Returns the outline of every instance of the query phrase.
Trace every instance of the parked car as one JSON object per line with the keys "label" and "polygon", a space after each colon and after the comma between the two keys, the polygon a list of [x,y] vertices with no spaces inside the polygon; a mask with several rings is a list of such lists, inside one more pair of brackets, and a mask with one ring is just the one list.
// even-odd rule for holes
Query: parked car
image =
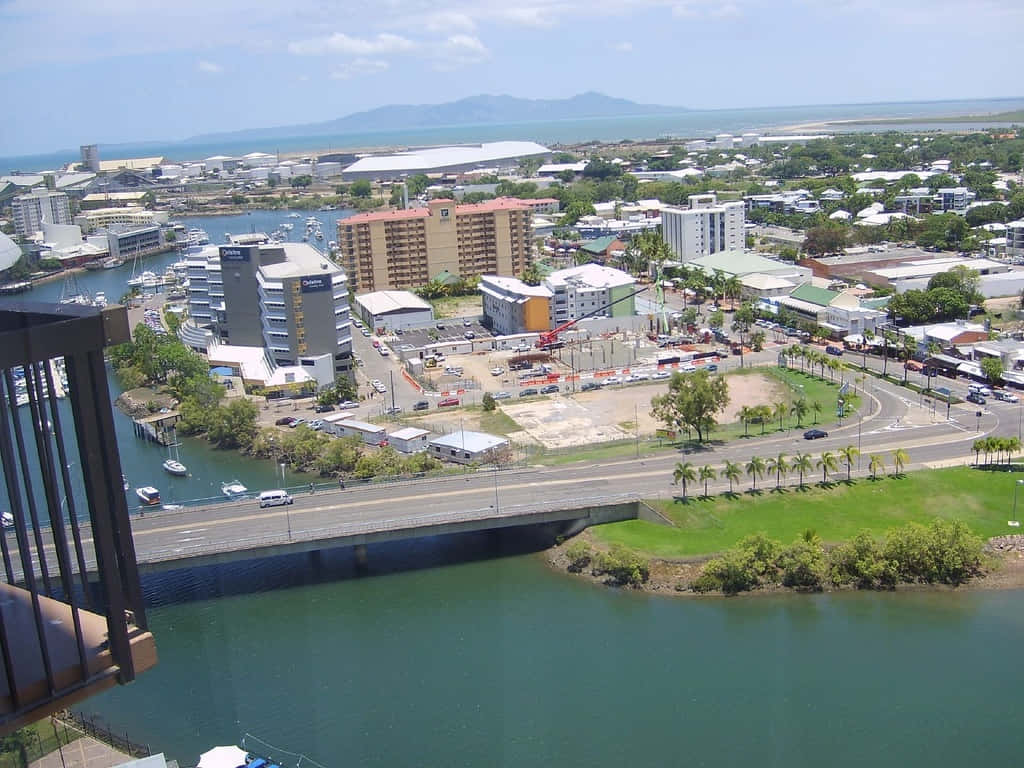
{"label": "parked car", "polygon": [[833,345],[828,345],[825,350],[827,354],[835,356],[843,356],[843,348]]}
{"label": "parked car", "polygon": [[466,318],[463,322],[464,327],[468,327],[472,326],[472,320]]}
{"label": "parked car", "polygon": [[1019,402],[1019,397],[1011,393],[1001,390],[994,393],[996,399],[1004,402],[1015,403]]}
{"label": "parked car", "polygon": [[492,376],[501,376],[504,372],[504,368],[497,366],[489,370]]}
{"label": "parked car", "polygon": [[713,363],[705,365],[705,369],[709,372],[717,372],[718,370],[718,365],[714,363]]}
{"label": "parked car", "polygon": [[338,404],[338,409],[353,409],[358,408],[359,404],[358,402],[350,400],[346,400]]}
{"label": "parked car", "polygon": [[992,396],[992,392],[987,386],[981,385],[972,384],[968,386],[968,392],[979,394],[983,396]]}
{"label": "parked car", "polygon": [[416,402],[413,407],[413,410],[417,411],[426,410],[430,407],[429,401],[425,400],[421,400]]}
{"label": "parked car", "polygon": [[365,328],[361,328],[360,330],[361,334],[365,337],[369,337],[371,336],[371,332],[367,329]]}
{"label": "parked car", "polygon": [[970,402],[980,405],[986,404],[986,399],[980,393],[976,392],[969,392],[965,399]]}
{"label": "parked car", "polygon": [[810,429],[805,432],[803,436],[805,440],[811,440],[829,437],[826,431],[819,429]]}
{"label": "parked car", "polygon": [[540,394],[555,394],[559,392],[560,388],[558,384],[550,384],[546,385],[539,390]]}
{"label": "parked car", "polygon": [[389,407],[384,410],[387,415],[393,415],[398,414],[402,412],[402,406],[395,406]]}
{"label": "parked car", "polygon": [[307,426],[316,431],[322,429],[326,422],[318,419],[308,422]]}
{"label": "parked car", "polygon": [[389,351],[386,347],[382,346],[378,348],[378,350],[379,354],[383,357],[388,357],[390,353],[389,352]]}
{"label": "parked car", "polygon": [[667,370],[656,371],[652,376],[652,379],[657,380],[662,380],[667,379],[671,377],[671,372]]}
{"label": "parked car", "polygon": [[448,407],[459,406],[460,402],[459,398],[455,397],[447,397],[449,398],[444,398],[439,401],[438,407]]}
{"label": "parked car", "polygon": [[288,425],[291,428],[295,428],[302,424],[306,421],[304,418],[298,417],[292,420]]}
{"label": "parked car", "polygon": [[287,416],[279,418],[275,421],[275,425],[282,426],[290,426],[295,419],[295,417],[290,416]]}
{"label": "parked car", "polygon": [[319,404],[314,408],[314,412],[318,413],[322,413],[334,411],[334,405],[330,404]]}
{"label": "parked car", "polygon": [[509,399],[513,395],[506,391],[499,391],[492,394],[492,398],[495,400]]}
{"label": "parked car", "polygon": [[618,385],[623,383],[623,379],[619,376],[611,376],[603,379],[604,386]]}
{"label": "parked car", "polygon": [[592,382],[587,382],[582,385],[581,391],[585,392],[590,391],[599,390],[603,387],[599,382],[591,381]]}
{"label": "parked car", "polygon": [[521,398],[523,397],[534,396],[538,394],[538,390],[535,388],[527,388],[519,391],[519,397]]}
{"label": "parked car", "polygon": [[379,349],[381,347],[381,343],[378,339],[373,339],[371,343],[372,343],[372,345],[375,349]]}
{"label": "parked car", "polygon": [[471,340],[475,338],[475,333],[472,331],[465,331],[464,336],[467,340]]}

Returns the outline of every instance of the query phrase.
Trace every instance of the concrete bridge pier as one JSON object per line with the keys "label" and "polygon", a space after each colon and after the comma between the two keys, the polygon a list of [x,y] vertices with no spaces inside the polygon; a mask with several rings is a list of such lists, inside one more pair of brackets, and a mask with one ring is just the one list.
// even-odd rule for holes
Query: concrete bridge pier
{"label": "concrete bridge pier", "polygon": [[368,570],[368,559],[367,546],[364,544],[357,544],[353,549],[355,564],[357,572],[363,573]]}

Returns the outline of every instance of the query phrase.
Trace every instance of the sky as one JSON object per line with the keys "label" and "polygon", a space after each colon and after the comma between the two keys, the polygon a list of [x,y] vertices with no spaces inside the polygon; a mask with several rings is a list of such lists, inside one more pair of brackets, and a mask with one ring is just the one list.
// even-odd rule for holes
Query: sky
{"label": "sky", "polygon": [[768,106],[1024,96],[1017,57],[1024,18],[1023,0],[643,0],[141,0],[0,0],[0,91],[6,104],[0,128],[0,156],[46,152],[87,143],[176,140],[203,133],[321,121],[387,104],[443,102],[482,93],[554,99],[592,90],[645,103],[708,109]]}

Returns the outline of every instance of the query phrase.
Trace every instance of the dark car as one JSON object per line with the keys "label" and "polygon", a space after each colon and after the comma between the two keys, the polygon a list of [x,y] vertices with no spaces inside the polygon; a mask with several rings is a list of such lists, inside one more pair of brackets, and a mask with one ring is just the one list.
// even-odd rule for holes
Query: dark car
{"label": "dark car", "polygon": [[533,396],[538,394],[538,390],[535,388],[525,388],[518,393],[520,398],[529,396]]}
{"label": "dark car", "polygon": [[599,390],[602,388],[600,383],[596,382],[587,382],[583,384],[581,389],[585,392],[590,391]]}
{"label": "dark car", "polygon": [[318,413],[330,412],[335,410],[334,405],[328,404],[320,404],[315,407],[314,410],[317,414]]}
{"label": "dark car", "polygon": [[974,392],[971,392],[967,394],[965,399],[970,402],[980,405],[986,404],[986,400],[985,397],[978,393]]}
{"label": "dark car", "polygon": [[709,372],[717,372],[718,370],[718,365],[714,363],[713,363],[705,365],[705,369]]}
{"label": "dark car", "polygon": [[539,390],[540,394],[554,394],[559,392],[559,385],[555,384],[550,384],[543,387]]}
{"label": "dark car", "polygon": [[843,356],[843,348],[833,345],[828,345],[825,350],[827,354],[835,356]]}
{"label": "dark car", "polygon": [[430,405],[429,401],[425,400],[421,400],[416,402],[413,407],[413,410],[417,411],[429,409]]}
{"label": "dark car", "polygon": [[811,440],[828,437],[828,433],[826,431],[818,429],[810,429],[804,433],[803,437],[807,440]]}
{"label": "dark car", "polygon": [[279,418],[275,421],[275,425],[282,426],[289,426],[295,421],[295,417],[290,416],[287,416]]}

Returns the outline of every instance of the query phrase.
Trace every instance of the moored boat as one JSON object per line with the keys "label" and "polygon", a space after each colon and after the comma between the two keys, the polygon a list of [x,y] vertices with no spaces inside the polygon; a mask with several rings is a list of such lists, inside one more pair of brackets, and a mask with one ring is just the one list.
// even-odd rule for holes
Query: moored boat
{"label": "moored boat", "polygon": [[177,476],[187,476],[187,467],[181,462],[171,458],[167,458],[162,465],[164,470],[170,474]]}
{"label": "moored boat", "polygon": [[243,497],[247,494],[248,490],[249,489],[237,480],[233,480],[233,481],[222,483],[221,488],[223,494],[230,499],[235,499]]}
{"label": "moored boat", "polygon": [[142,503],[147,506],[151,506],[160,504],[160,494],[159,490],[151,486],[144,486],[135,489],[135,493]]}

